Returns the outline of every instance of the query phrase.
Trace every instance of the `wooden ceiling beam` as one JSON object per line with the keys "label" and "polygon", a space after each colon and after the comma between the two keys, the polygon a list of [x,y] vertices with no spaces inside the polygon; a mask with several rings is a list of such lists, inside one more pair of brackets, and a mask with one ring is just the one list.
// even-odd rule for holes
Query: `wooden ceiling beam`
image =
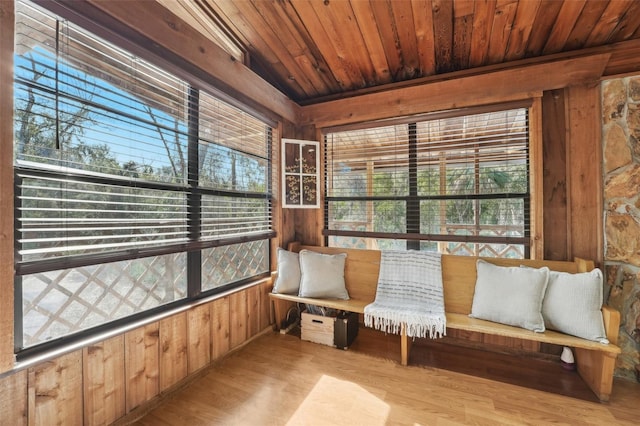
{"label": "wooden ceiling beam", "polygon": [[536,63],[456,78],[425,83],[418,85],[325,102],[302,107],[299,121],[300,125],[314,125],[318,127],[326,127],[410,115],[432,111],[453,109],[476,105],[496,103],[532,97],[541,96],[542,91],[556,89],[580,83],[595,82],[601,78],[611,55],[609,52],[592,55],[561,59],[548,62]]}
{"label": "wooden ceiling beam", "polygon": [[295,121],[298,110],[297,104],[208,39],[167,9],[157,7],[155,2],[134,2],[119,0],[106,1],[100,0],[87,0],[87,2],[68,2],[67,6],[77,6],[83,3],[87,3],[176,55],[184,59],[209,75],[222,90],[233,96],[237,94],[241,101],[254,103],[290,121]]}
{"label": "wooden ceiling beam", "polygon": [[611,45],[610,49],[611,57],[604,72],[604,77],[610,78],[640,73],[640,61],[637,59],[640,58],[640,39],[627,41]]}

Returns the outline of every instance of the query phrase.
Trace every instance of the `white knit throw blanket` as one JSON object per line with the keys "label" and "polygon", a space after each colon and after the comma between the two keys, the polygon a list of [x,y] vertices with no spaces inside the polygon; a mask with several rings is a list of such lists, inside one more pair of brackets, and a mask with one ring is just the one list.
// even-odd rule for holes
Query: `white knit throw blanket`
{"label": "white knit throw blanket", "polygon": [[406,324],[406,334],[410,337],[423,337],[436,338],[446,335],[446,318],[444,306],[440,253],[413,251],[382,251],[378,283],[375,301],[365,307],[364,312],[365,326],[374,328],[388,333],[399,334],[402,324]]}

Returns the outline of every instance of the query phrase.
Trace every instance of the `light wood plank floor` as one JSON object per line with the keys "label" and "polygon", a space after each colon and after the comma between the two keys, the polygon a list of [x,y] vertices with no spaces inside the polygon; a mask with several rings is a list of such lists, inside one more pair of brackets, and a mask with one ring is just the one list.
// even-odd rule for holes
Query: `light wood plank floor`
{"label": "light wood plank floor", "polygon": [[[575,386],[575,373],[563,372],[557,364],[551,364],[552,372],[524,372],[523,381],[528,376],[563,376],[558,394],[522,387],[514,384],[427,366],[401,366],[391,359],[385,359],[385,351],[394,355],[398,347],[392,342],[377,342],[382,352],[373,356],[366,351],[367,339],[359,335],[357,345],[346,351],[302,341],[298,337],[281,335],[274,332],[263,335],[213,365],[183,389],[162,401],[160,405],[132,424],[139,425],[365,425],[449,425],[464,424],[483,425],[558,424],[575,425],[640,425],[640,384],[623,380],[616,380],[610,403],[599,403]],[[428,346],[422,348],[414,346],[413,363],[428,364]],[[472,352],[458,348],[458,352],[470,354],[466,367],[471,371],[483,361]],[[576,394],[578,398],[565,396],[560,393]],[[456,358],[452,351],[446,358]],[[485,372],[494,368],[483,368]]]}

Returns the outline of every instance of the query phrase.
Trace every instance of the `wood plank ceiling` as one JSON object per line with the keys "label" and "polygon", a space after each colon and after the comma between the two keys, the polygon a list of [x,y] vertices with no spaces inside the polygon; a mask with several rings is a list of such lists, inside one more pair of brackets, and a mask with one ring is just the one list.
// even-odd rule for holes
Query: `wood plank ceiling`
{"label": "wood plank ceiling", "polygon": [[616,43],[622,41],[640,39],[640,1],[631,0],[320,0],[156,0],[222,47],[292,99],[303,105],[370,90],[393,83],[507,62]]}

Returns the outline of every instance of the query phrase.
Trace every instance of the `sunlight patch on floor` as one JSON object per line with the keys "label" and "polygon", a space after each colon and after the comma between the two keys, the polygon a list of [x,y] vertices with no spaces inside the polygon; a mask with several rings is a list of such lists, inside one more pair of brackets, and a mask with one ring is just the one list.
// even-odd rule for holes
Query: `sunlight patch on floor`
{"label": "sunlight patch on floor", "polygon": [[288,426],[303,425],[365,425],[369,426],[384,425],[389,415],[390,409],[389,405],[360,386],[352,382],[337,379],[331,376],[323,375],[300,405],[287,424]]}

